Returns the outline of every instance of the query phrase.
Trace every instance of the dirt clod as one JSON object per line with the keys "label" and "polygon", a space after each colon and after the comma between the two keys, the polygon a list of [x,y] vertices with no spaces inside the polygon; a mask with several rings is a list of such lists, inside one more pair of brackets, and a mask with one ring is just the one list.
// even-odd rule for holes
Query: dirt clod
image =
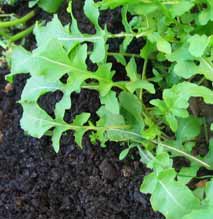
{"label": "dirt clod", "polygon": [[13,90],[13,85],[11,83],[7,83],[4,89],[5,93],[9,93],[10,92]]}

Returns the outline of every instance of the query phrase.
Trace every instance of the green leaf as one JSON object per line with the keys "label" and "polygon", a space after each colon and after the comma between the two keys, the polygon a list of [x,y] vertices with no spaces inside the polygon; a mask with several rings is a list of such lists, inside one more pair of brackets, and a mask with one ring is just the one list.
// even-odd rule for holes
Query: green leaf
{"label": "green leaf", "polygon": [[79,128],[76,128],[74,134],[76,143],[82,148],[82,139],[84,135],[87,130],[87,129],[80,126],[83,126],[87,121],[88,123],[89,116],[90,118],[90,113],[82,113],[79,115],[77,115],[73,121],[72,125],[77,126],[79,126]]}
{"label": "green leaf", "polygon": [[181,16],[185,13],[189,11],[190,11],[190,9],[194,6],[194,2],[193,1],[183,0],[178,3],[173,5],[172,4],[171,11],[172,17],[175,18],[177,16]]}
{"label": "green leaf", "polygon": [[174,71],[177,75],[186,79],[188,79],[198,73],[198,68],[194,62],[190,61],[177,61],[179,62],[175,65],[174,70]]}
{"label": "green leaf", "polygon": [[[113,9],[121,5],[125,5],[125,4],[129,3],[129,0],[118,0],[120,1],[114,0],[102,0],[102,1],[97,3],[98,6],[102,8],[100,9],[109,9],[107,8]],[[135,2],[135,0],[131,1],[134,2]]]}
{"label": "green leaf", "polygon": [[121,114],[127,119],[127,123],[132,125],[140,134],[144,128],[144,122],[142,116],[142,105],[140,101],[136,98],[136,96],[127,92],[124,91],[120,93],[119,98],[121,110]]}
{"label": "green leaf", "polygon": [[71,71],[71,63],[68,56],[67,56],[66,52],[60,42],[56,40],[52,40],[48,43],[47,47],[42,47],[38,49],[33,51],[32,60],[32,62],[28,63],[31,74],[34,75],[47,77],[49,81],[55,81],[59,79],[66,73]]}
{"label": "green leaf", "polygon": [[84,125],[88,120],[91,114],[87,113],[83,113],[79,115],[77,115],[71,124],[69,124],[65,123],[62,119],[58,118],[54,119],[51,117],[35,103],[33,103],[21,102],[23,109],[23,113],[21,121],[21,127],[30,135],[37,138],[41,138],[46,132],[52,128],[54,128],[52,136],[53,147],[57,153],[59,150],[60,140],[61,136],[65,131],[70,130],[74,130],[74,132],[75,140],[80,147],[82,144],[82,140],[83,136],[87,130],[87,128],[83,127],[83,123]]}
{"label": "green leaf", "polygon": [[156,152],[158,153],[155,158],[150,161],[147,166],[152,169],[156,172],[159,173],[165,169],[170,168],[171,168],[173,163],[169,156],[170,155],[166,152]]}
{"label": "green leaf", "polygon": [[155,51],[155,45],[154,44],[149,42],[148,40],[145,45],[141,50],[140,52],[140,56],[145,59],[148,59],[151,54]]}
{"label": "green leaf", "polygon": [[206,185],[205,190],[205,198],[206,199],[202,200],[202,207],[197,209],[194,209],[191,213],[186,215],[183,219],[200,219],[204,218],[207,219],[211,219],[213,216],[213,197],[212,199],[213,191],[213,181],[209,181]]}
{"label": "green leaf", "polygon": [[138,80],[137,71],[137,66],[134,58],[131,58],[127,65],[126,66],[127,76],[131,79],[129,80],[134,81]]}
{"label": "green leaf", "polygon": [[[111,129],[106,129],[106,131],[101,130],[97,130],[97,134],[99,138],[102,142],[104,145],[107,140],[116,141],[124,141],[129,137],[122,132],[126,127],[126,125],[123,116],[118,114],[113,114],[104,107],[102,106],[98,111],[97,113],[100,118],[96,125],[98,127],[111,127]],[[120,132],[119,130],[120,130],[122,131]]]}
{"label": "green leaf", "polygon": [[167,54],[166,56],[169,61],[174,62],[175,62],[175,61],[179,63],[179,62],[184,61],[193,61],[194,59],[194,58],[191,53],[190,53],[188,49],[188,46],[185,42],[183,45],[179,46],[175,49],[174,50],[171,54]]}
{"label": "green leaf", "polygon": [[200,119],[196,117],[190,116],[186,119],[184,119],[182,118],[178,120],[178,128],[176,134],[176,136],[177,140],[182,142],[192,140],[200,134],[201,127],[202,123]]}
{"label": "green leaf", "polygon": [[32,136],[37,138],[41,138],[48,130],[56,125],[57,125],[51,117],[37,105],[36,104],[23,102],[22,104],[21,102],[23,109],[23,113],[21,121],[20,121],[22,129],[26,130],[28,134]]}
{"label": "green leaf", "polygon": [[149,39],[151,43],[156,43],[156,44],[158,51],[159,51],[166,54],[171,54],[172,51],[171,44],[161,36],[158,32],[154,32],[154,33],[148,36],[148,40]]}
{"label": "green leaf", "polygon": [[157,49],[161,52],[168,54],[171,54],[172,48],[171,50],[171,46],[169,42],[162,38],[158,38],[160,39],[157,41]]}
{"label": "green leaf", "polygon": [[52,20],[53,21],[48,22],[46,26],[43,26],[37,23],[34,29],[34,33],[36,38],[37,46],[40,47],[45,47],[48,45],[49,41],[56,39],[65,47],[68,52],[80,43],[77,41],[67,40],[65,39],[69,38],[70,34],[63,26],[58,18],[57,14],[56,16],[55,14]]}
{"label": "green leaf", "polygon": [[145,80],[140,80],[137,73],[137,66],[134,58],[131,58],[126,67],[127,74],[128,78],[129,76],[130,82],[125,82],[125,87],[132,93],[133,93],[138,89],[144,89],[151,93],[155,93],[155,89],[153,85],[149,82]]}
{"label": "green leaf", "polygon": [[101,97],[101,103],[105,105],[106,109],[110,112],[114,114],[119,114],[120,108],[117,97],[116,98],[116,93],[114,91],[110,91],[106,96]]}
{"label": "green leaf", "polygon": [[145,80],[136,80],[138,81],[125,82],[124,86],[125,86],[127,90],[128,90],[132,93],[133,93],[138,89],[144,89],[148,91],[148,92],[153,94],[155,93],[155,89],[153,84]]}
{"label": "green leaf", "polygon": [[204,219],[202,218],[208,219],[212,219],[213,217],[213,205],[209,205],[211,206],[204,207],[196,210],[194,210],[189,214],[183,217],[183,219]]}
{"label": "green leaf", "polygon": [[52,135],[52,139],[51,137],[52,141],[53,147],[56,153],[58,153],[60,149],[60,140],[63,133],[69,129],[65,126],[57,126],[59,127],[55,127],[55,130],[54,128]]}
{"label": "green leaf", "polygon": [[98,9],[95,5],[93,0],[87,0],[85,1],[84,10],[86,16],[87,16],[97,29],[100,29],[99,22],[98,24],[98,19],[100,14]]}
{"label": "green leaf", "polygon": [[41,7],[44,10],[50,13],[53,13],[57,11],[63,2],[63,0],[39,0],[38,4],[40,8]]}
{"label": "green leaf", "polygon": [[185,167],[181,168],[181,169],[178,174],[178,182],[180,182],[180,183],[185,185],[189,183],[197,174],[197,172],[199,169],[199,167],[197,166],[192,166],[190,167]]}
{"label": "green leaf", "polygon": [[201,35],[201,36],[197,34],[194,35],[189,38],[188,37],[189,47],[189,51],[193,56],[198,57],[202,57],[202,56],[204,53],[209,43],[209,40],[207,36],[205,35]]}
{"label": "green leaf", "polygon": [[199,65],[197,65],[192,61],[178,61],[174,68],[174,71],[177,75],[186,79],[188,79],[193,76],[197,74],[199,74],[204,75],[206,79],[213,81],[212,70],[213,72],[213,65],[211,61],[207,58],[200,58],[199,61],[200,62]]}
{"label": "green leaf", "polygon": [[160,172],[158,176],[153,174],[145,177],[144,182],[141,187],[141,192],[151,193],[151,202],[152,206],[155,211],[159,211],[165,215],[169,219],[178,219],[183,218],[183,216],[189,213],[194,209],[199,208],[199,201],[187,187],[179,182],[175,181],[176,172],[172,169],[167,169]]}
{"label": "green leaf", "polygon": [[145,176],[143,182],[140,187],[140,192],[145,193],[153,193],[155,189],[158,182],[157,178],[154,172],[152,173],[148,174],[150,175]]}
{"label": "green leaf", "polygon": [[102,30],[98,23],[99,11],[95,4],[93,0],[86,0],[84,7],[84,12],[85,14],[94,25],[96,29],[96,37],[94,37],[94,41],[92,38],[91,40],[94,44],[93,52],[92,52],[90,57],[93,62],[98,63],[103,61],[105,57],[106,53],[106,48],[105,35],[107,32],[107,30]]}
{"label": "green leaf", "polygon": [[164,89],[163,94],[163,101],[161,100],[154,100],[150,101],[151,104],[157,107],[157,113],[164,116],[173,131],[176,131],[177,125],[174,116],[184,118],[188,117],[188,113],[186,109],[189,107],[189,102],[190,97],[201,97],[203,98],[205,103],[209,104],[213,104],[213,92],[209,89],[203,86],[199,86],[195,84],[188,82],[183,82],[176,85],[169,89]]}
{"label": "green leaf", "polygon": [[204,75],[206,79],[213,81],[213,76],[212,74],[213,70],[213,66],[212,61],[207,58],[201,58],[199,59],[200,63],[198,69],[199,73]]}
{"label": "green leaf", "polygon": [[201,11],[199,14],[198,19],[200,24],[202,25],[206,25],[209,21],[213,21],[213,5],[211,1],[208,1],[208,7],[202,10]]}
{"label": "green leaf", "polygon": [[165,116],[165,118],[170,127],[173,132],[175,132],[176,131],[178,127],[178,123],[176,118],[175,115],[174,115],[171,113],[167,113]]}
{"label": "green leaf", "polygon": [[49,82],[46,78],[40,77],[35,77],[35,76],[28,79],[21,96],[21,100],[30,102],[37,101],[39,97],[49,92],[53,92],[57,90],[63,90],[64,86],[62,83],[58,82]]}
{"label": "green leaf", "polygon": [[145,116],[145,119],[144,120],[147,127],[148,125],[148,128],[142,131],[141,136],[146,139],[148,140],[155,139],[156,137],[161,135],[161,132],[159,127],[149,116]]}
{"label": "green leaf", "polygon": [[13,77],[18,74],[29,73],[30,71],[29,64],[30,66],[31,58],[31,53],[24,49],[23,47],[19,46],[13,49],[11,57],[11,73],[5,77],[10,82],[14,81],[13,80]]}
{"label": "green leaf", "polygon": [[119,160],[124,160],[127,156],[129,152],[129,150],[131,149],[127,148],[123,150],[122,151],[119,156]]}
{"label": "green leaf", "polygon": [[40,0],[30,0],[28,4],[28,5],[30,8],[35,6],[39,1]]}

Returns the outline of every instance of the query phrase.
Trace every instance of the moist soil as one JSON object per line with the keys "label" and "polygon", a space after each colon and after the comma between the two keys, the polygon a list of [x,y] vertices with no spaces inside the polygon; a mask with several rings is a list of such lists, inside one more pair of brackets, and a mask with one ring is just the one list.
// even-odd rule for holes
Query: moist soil
{"label": "moist soil", "polygon": [[[16,76],[13,86],[8,85],[4,78],[9,72],[8,68],[4,63],[0,68],[0,219],[79,219],[123,219],[127,218],[136,219],[159,219],[163,218],[159,213],[155,213],[151,208],[148,196],[139,192],[139,188],[144,176],[148,174],[148,170],[139,162],[136,152],[133,152],[127,160],[119,162],[118,157],[123,146],[115,143],[109,143],[107,148],[102,148],[98,145],[92,145],[86,135],[84,139],[84,147],[82,150],[75,145],[73,136],[71,132],[64,134],[61,141],[61,148],[58,154],[53,151],[49,137],[44,137],[40,139],[36,139],[26,135],[20,127],[19,123],[22,113],[22,108],[17,102],[20,98],[22,90],[28,76]],[[67,112],[67,120],[71,119],[77,114],[84,112],[90,112],[94,121],[96,118],[96,111],[100,105],[97,93],[93,91],[84,90],[79,94],[72,95],[72,100],[73,104],[72,109]],[[119,13],[115,11],[116,12],[104,13],[102,17],[103,22],[107,23],[110,29],[115,32],[119,32],[123,28],[119,20]],[[75,15],[80,22],[80,27],[82,31],[91,32],[93,27],[88,22],[82,12],[83,1],[74,1]],[[60,94],[55,93],[46,95],[40,100],[40,105],[51,114],[51,110],[56,101],[60,98]],[[8,12],[14,12],[18,14],[25,14],[27,9],[25,1],[21,3],[14,8],[4,8]],[[30,35],[25,42],[25,48],[35,48],[34,38]],[[51,16],[39,11],[38,17],[49,20]],[[66,24],[67,18],[63,13],[65,7],[58,14]],[[111,42],[110,49],[117,48],[116,42]],[[114,69],[120,69],[119,65],[114,64]]]}

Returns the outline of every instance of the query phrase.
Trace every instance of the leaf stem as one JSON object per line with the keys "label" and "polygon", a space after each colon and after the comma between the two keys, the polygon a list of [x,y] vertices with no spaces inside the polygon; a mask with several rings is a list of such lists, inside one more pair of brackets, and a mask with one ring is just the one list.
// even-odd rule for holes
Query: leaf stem
{"label": "leaf stem", "polygon": [[153,143],[161,145],[163,147],[168,149],[168,150],[176,152],[184,156],[184,157],[188,157],[187,158],[194,161],[207,168],[208,170],[211,166],[210,165],[203,161],[185,152],[180,150],[168,145],[161,142],[153,141],[152,141]]}
{"label": "leaf stem", "polygon": [[[159,145],[167,149],[167,150],[175,152],[182,155],[183,156],[198,163],[208,169],[212,168],[211,167],[210,165],[203,161],[185,152],[171,146],[163,143],[159,141],[153,140],[149,140],[154,144]],[[123,132],[125,134],[126,132],[126,134],[134,136],[134,137],[136,137],[131,140],[141,144],[145,140],[147,139],[142,138],[139,134],[126,130],[115,129],[114,131]]]}
{"label": "leaf stem", "polygon": [[[148,61],[148,59],[145,59],[144,61],[142,73],[141,79],[144,80],[146,79],[146,72]],[[143,89],[140,89],[139,95],[139,99],[142,100],[143,96]]]}
{"label": "leaf stem", "polygon": [[[138,54],[132,53],[118,52],[107,52],[105,53],[109,56],[113,56],[120,55],[128,57],[141,58],[142,60],[142,57]],[[89,50],[88,54],[92,54],[91,50],[90,52]]]}
{"label": "leaf stem", "polygon": [[23,31],[20,32],[12,36],[9,40],[10,44],[11,43],[23,38],[31,33],[32,33],[33,30],[35,25],[33,25]]}
{"label": "leaf stem", "polygon": [[20,18],[14,20],[8,21],[6,21],[0,22],[0,28],[7,28],[15,26],[20,24],[24,24],[25,23],[29,20],[35,15],[35,11],[32,11],[30,12],[24,16]]}
{"label": "leaf stem", "polygon": [[150,32],[150,30],[148,30],[143,32],[137,33],[129,33],[123,32],[116,34],[109,34],[108,33],[107,38],[117,38],[130,37],[134,37],[139,38],[143,36],[148,35],[146,34]]}
{"label": "leaf stem", "polygon": [[147,29],[149,30],[138,33],[129,33],[123,32],[116,34],[97,35],[93,36],[95,35],[82,34],[78,36],[63,37],[59,37],[58,40],[61,41],[77,41],[81,42],[85,41],[89,41],[91,42],[103,39],[103,38],[107,39],[112,38],[117,38],[134,37],[139,38],[143,36],[146,36],[149,32],[150,34],[151,29]]}
{"label": "leaf stem", "polygon": [[[180,3],[180,1],[164,1],[159,3],[162,3],[160,4],[169,5],[175,5]],[[148,4],[153,3],[153,1],[149,0],[138,0],[141,2]]]}

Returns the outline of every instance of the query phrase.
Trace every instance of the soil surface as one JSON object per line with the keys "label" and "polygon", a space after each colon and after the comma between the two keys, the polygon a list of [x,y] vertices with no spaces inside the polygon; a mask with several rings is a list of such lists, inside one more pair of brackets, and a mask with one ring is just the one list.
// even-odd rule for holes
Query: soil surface
{"label": "soil surface", "polygon": [[[7,66],[3,64],[0,68],[0,219],[85,219],[123,219],[127,218],[136,219],[159,219],[163,218],[160,214],[154,213],[150,206],[149,197],[139,192],[139,188],[144,176],[149,172],[137,159],[137,155],[122,162],[117,159],[121,150],[121,145],[113,143],[109,143],[107,148],[103,149],[98,145],[92,145],[87,136],[84,139],[84,150],[79,149],[74,143],[72,132],[63,135],[61,142],[61,149],[59,153],[55,154],[52,148],[50,139],[46,136],[39,140],[25,135],[19,124],[22,113],[21,106],[15,102],[20,99],[21,92],[26,81],[27,76],[17,76],[13,85],[8,85],[4,78],[8,71]],[[96,92],[84,90],[79,94],[72,95],[73,104],[72,108],[67,114],[67,120],[72,119],[74,115],[84,111],[92,113],[94,120],[96,116],[95,112],[99,106],[99,100]],[[86,19],[82,14],[82,1],[75,1],[75,16],[80,20],[81,30],[91,32],[92,28]],[[118,21],[119,17],[119,13],[112,12],[108,14],[103,14],[103,18],[111,30],[118,31],[123,28]],[[41,101],[42,107],[50,113],[53,105],[60,96],[60,94],[56,94],[46,95]],[[26,48],[34,48],[34,39],[31,35],[26,41]],[[24,7],[18,6],[15,11],[17,13],[22,13]],[[66,24],[67,19],[63,16],[62,9],[60,15]],[[49,18],[42,12],[39,16]],[[112,44],[111,48],[117,46]]]}

